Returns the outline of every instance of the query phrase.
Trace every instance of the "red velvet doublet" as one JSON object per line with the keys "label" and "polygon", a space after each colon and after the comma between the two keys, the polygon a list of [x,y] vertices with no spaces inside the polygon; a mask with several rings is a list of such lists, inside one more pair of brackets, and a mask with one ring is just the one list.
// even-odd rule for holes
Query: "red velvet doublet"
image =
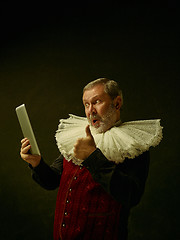
{"label": "red velvet doublet", "polygon": [[76,165],[72,163],[72,161],[69,162],[64,159],[63,164],[63,172],[61,178],[59,189],[57,197],[55,216],[54,225],[54,240],[100,240],[116,240],[118,234],[119,218],[121,207],[121,205],[117,202],[107,193],[104,190],[100,185],[94,181],[89,171],[85,167],[81,167]]}

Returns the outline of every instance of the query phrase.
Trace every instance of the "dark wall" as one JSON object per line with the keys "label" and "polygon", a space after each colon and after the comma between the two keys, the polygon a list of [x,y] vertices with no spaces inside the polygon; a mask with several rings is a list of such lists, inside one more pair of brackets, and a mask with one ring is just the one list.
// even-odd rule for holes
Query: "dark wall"
{"label": "dark wall", "polygon": [[179,37],[178,10],[175,3],[171,2],[168,6],[158,8],[154,6],[118,5],[106,5],[100,6],[90,3],[85,6],[21,6],[5,4],[1,6],[1,35],[0,70],[0,103],[1,115],[0,119],[1,133],[0,170],[0,204],[1,208],[0,221],[0,239],[16,239],[20,240],[37,239],[52,239],[54,211],[57,191],[45,191],[32,181],[29,167],[20,159],[19,152],[22,135],[15,112],[15,107],[25,102],[36,136],[41,152],[46,162],[50,164],[59,154],[54,137],[60,118],[67,118],[69,113],[84,116],[83,106],[81,101],[83,85],[99,77],[107,77],[118,81],[124,93],[124,107],[121,114],[123,121],[142,119],[162,119],[164,139],[157,148],[151,148],[151,157],[150,170],[145,192],[140,204],[131,211],[129,222],[129,240],[162,240],[179,240],[179,186],[179,159],[178,155],[179,133],[179,97],[178,72],[179,58],[178,51]]}

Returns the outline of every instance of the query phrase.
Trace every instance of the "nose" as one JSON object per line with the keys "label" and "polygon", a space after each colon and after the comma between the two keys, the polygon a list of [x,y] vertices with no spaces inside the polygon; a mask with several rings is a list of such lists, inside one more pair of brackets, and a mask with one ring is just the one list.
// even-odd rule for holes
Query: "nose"
{"label": "nose", "polygon": [[90,104],[90,105],[88,109],[88,113],[89,115],[92,114],[96,114],[97,113],[96,109],[93,104]]}

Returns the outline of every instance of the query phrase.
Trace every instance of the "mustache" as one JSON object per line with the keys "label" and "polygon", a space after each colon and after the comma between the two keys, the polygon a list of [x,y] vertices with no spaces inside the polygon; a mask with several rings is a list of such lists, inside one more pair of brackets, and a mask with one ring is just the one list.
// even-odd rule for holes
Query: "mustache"
{"label": "mustache", "polygon": [[96,119],[97,120],[101,120],[101,117],[97,114],[90,114],[89,119],[90,121],[91,119],[91,121]]}

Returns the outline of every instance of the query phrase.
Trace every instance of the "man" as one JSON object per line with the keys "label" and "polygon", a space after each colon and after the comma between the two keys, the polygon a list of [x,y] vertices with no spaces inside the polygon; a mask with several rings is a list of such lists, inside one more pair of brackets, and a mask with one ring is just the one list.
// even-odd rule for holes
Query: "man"
{"label": "man", "polygon": [[82,118],[71,115],[69,119],[65,120],[61,120],[56,135],[57,144],[61,154],[50,167],[45,163],[41,156],[33,155],[28,153],[31,147],[28,139],[22,139],[21,154],[22,159],[29,163],[33,173],[32,178],[43,187],[47,189],[54,189],[59,187],[56,206],[54,225],[54,240],[71,240],[75,239],[92,240],[106,240],[127,239],[127,229],[129,212],[131,208],[139,203],[143,193],[148,173],[149,161],[149,147],[158,145],[162,137],[162,128],[160,127],[159,120],[136,121],[122,124],[120,118],[120,110],[123,102],[122,93],[115,81],[104,78],[101,78],[89,83],[83,90],[83,102],[85,109],[86,118]]}

